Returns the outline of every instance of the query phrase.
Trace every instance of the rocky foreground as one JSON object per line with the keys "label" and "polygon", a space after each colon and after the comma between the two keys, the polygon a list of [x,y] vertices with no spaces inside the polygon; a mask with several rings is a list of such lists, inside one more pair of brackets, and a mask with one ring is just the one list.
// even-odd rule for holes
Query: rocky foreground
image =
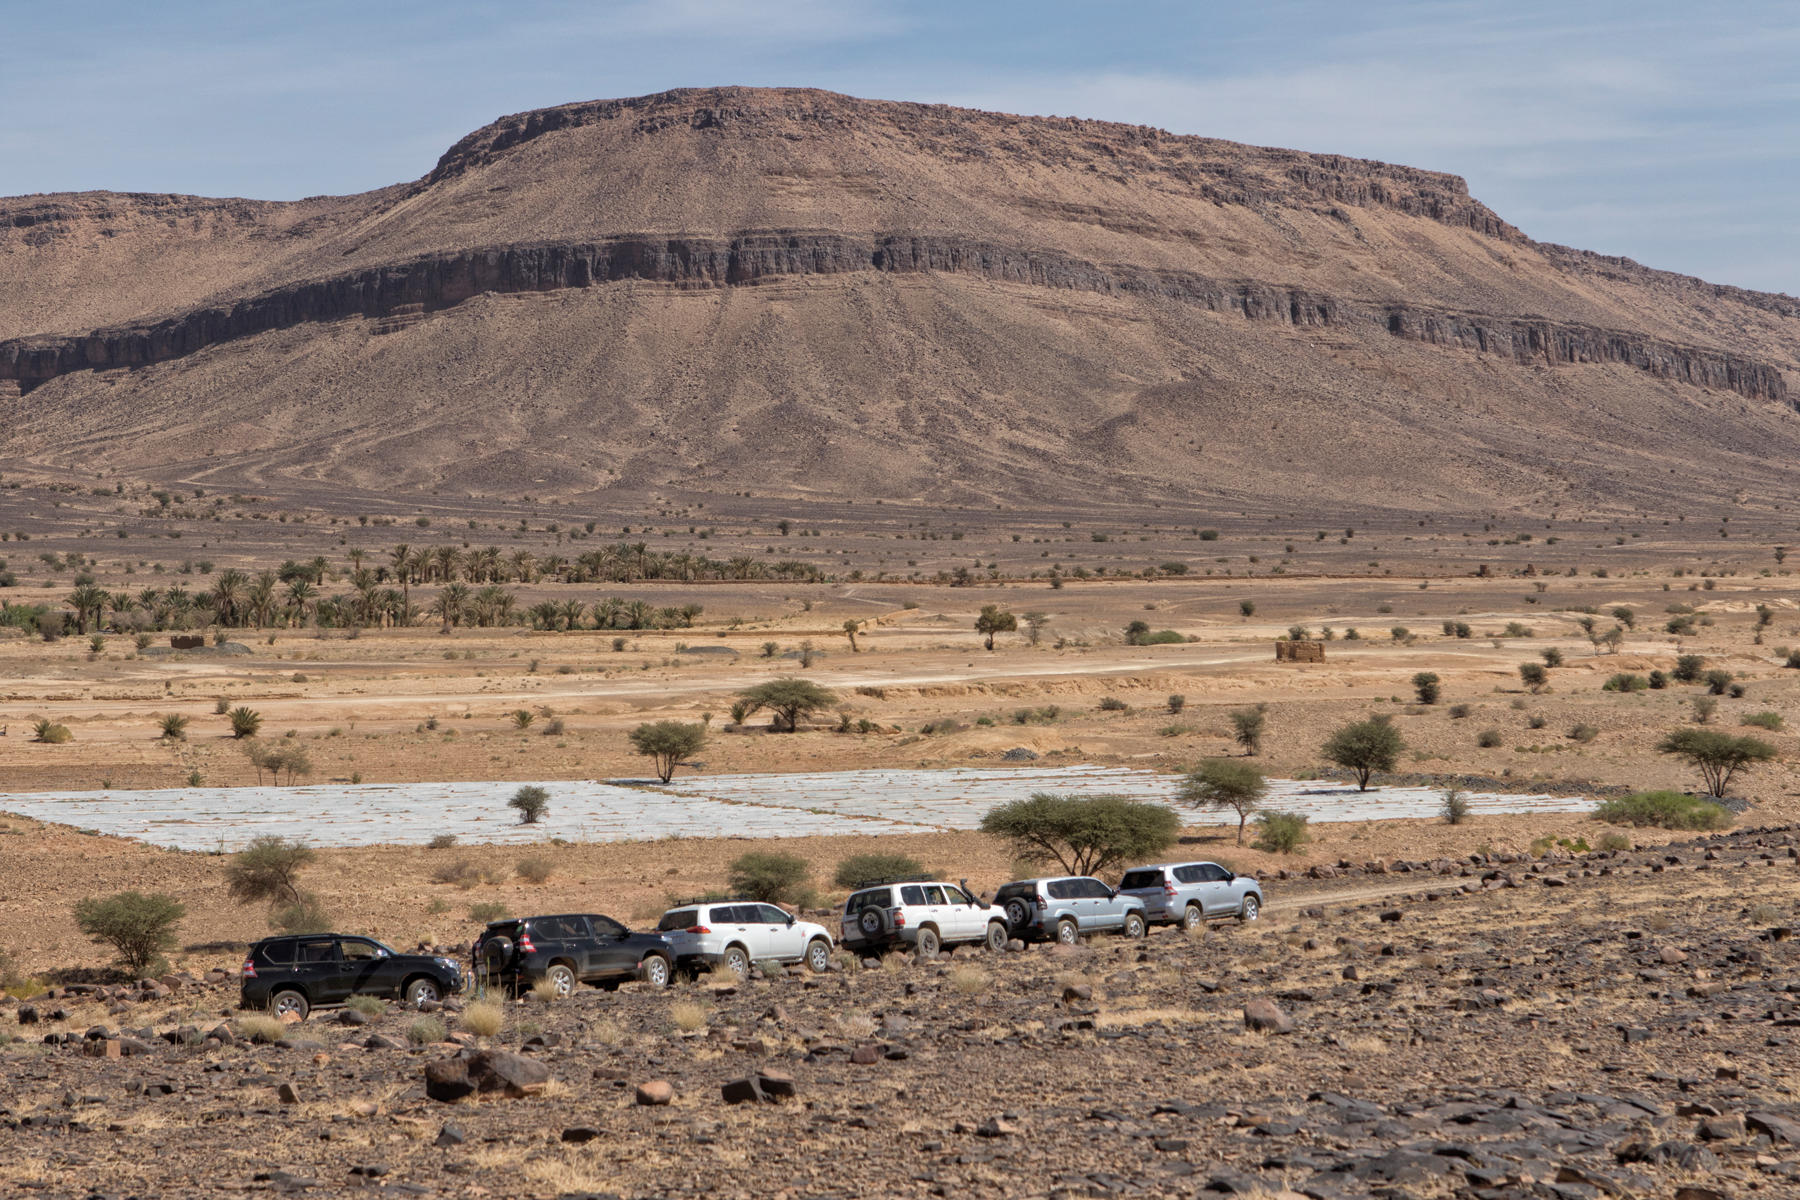
{"label": "rocky foreground", "polygon": [[1275,894],[1284,911],[1192,939],[1174,931],[1077,947],[841,964],[831,973],[580,995],[569,1002],[508,1004],[502,1031],[486,1039],[461,1029],[466,1012],[317,1013],[304,1025],[258,1030],[234,1011],[236,980],[224,971],[101,990],[59,990],[0,1010],[0,1188],[28,1196],[176,1196],[378,1190],[406,1195],[1009,1196],[1508,1197],[1772,1197],[1800,1195],[1800,945],[1790,935],[1800,883],[1796,830],[1764,828],[1648,851],[1458,864],[1467,875],[1421,878],[1411,895]]}

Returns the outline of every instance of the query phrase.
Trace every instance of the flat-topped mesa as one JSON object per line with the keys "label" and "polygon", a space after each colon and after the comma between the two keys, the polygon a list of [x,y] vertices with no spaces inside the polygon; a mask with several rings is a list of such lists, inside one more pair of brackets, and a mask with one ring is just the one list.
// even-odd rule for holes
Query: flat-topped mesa
{"label": "flat-topped mesa", "polygon": [[948,161],[1008,159],[1059,168],[1084,160],[1151,177],[1213,203],[1240,205],[1271,203],[1326,212],[1339,205],[1386,208],[1511,241],[1525,241],[1525,236],[1471,196],[1465,180],[1456,175],[1359,158],[1258,146],[1169,132],[1158,128],[1079,118],[1021,116],[936,104],[863,99],[816,89],[719,87],[680,89],[638,97],[575,103],[505,116],[457,141],[416,188],[422,189],[494,162],[515,148],[545,135],[608,122],[629,121],[632,134],[654,136],[677,128],[730,138],[867,137],[876,129],[892,132],[923,152]]}
{"label": "flat-topped mesa", "polygon": [[1344,300],[1310,290],[1254,280],[1214,278],[1194,273],[1088,262],[1066,255],[949,236],[758,231],[727,239],[638,235],[596,241],[499,246],[432,256],[291,285],[227,304],[197,308],[161,321],[102,329],[76,337],[33,337],[0,342],[0,381],[15,381],[22,392],[69,372],[146,366],[183,357],[215,344],[301,324],[359,318],[391,320],[454,306],[482,293],[525,293],[589,287],[627,279],[706,288],[751,286],[764,279],[859,272],[964,274],[1037,287],[1167,299],[1249,319],[1310,327],[1370,322],[1406,339],[1499,354],[1522,362],[1626,364],[1661,378],[1732,391],[1753,399],[1784,401],[1788,396],[1780,369],[1729,353],[1577,324]]}

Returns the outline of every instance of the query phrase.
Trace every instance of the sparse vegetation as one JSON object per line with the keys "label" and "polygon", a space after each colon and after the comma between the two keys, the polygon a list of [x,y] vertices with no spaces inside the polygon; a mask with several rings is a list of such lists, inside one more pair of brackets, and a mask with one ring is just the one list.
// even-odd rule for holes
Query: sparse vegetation
{"label": "sparse vegetation", "polygon": [[535,824],[546,814],[549,806],[549,793],[545,788],[535,785],[526,785],[520,787],[508,802],[508,806],[516,810],[522,824]]}
{"label": "sparse vegetation", "polygon": [[1233,738],[1249,757],[1259,753],[1266,728],[1267,705],[1259,704],[1251,708],[1231,711],[1228,715],[1233,728]]}
{"label": "sparse vegetation", "polygon": [[872,881],[887,879],[894,879],[923,874],[926,870],[919,861],[905,854],[872,852],[849,857],[840,862],[834,876],[834,883],[840,888],[853,889]]}
{"label": "sparse vegetation", "polygon": [[1433,705],[1437,703],[1441,694],[1441,681],[1437,674],[1429,672],[1419,672],[1411,678],[1418,704]]}
{"label": "sparse vegetation", "polygon": [[1254,842],[1255,848],[1273,853],[1290,854],[1310,840],[1307,816],[1270,810],[1265,810],[1257,815],[1257,835]]}
{"label": "sparse vegetation", "polygon": [[1359,790],[1367,790],[1371,777],[1377,772],[1391,772],[1405,747],[1404,741],[1399,732],[1390,722],[1378,717],[1345,725],[1333,733],[1321,749],[1326,759],[1354,772],[1357,777]]}
{"label": "sparse vegetation", "polygon": [[186,907],[169,895],[157,893],[148,894],[130,890],[107,897],[83,899],[75,905],[73,914],[79,931],[96,942],[109,945],[115,950],[119,964],[134,977],[143,975],[176,945],[175,929],[186,914]]}
{"label": "sparse vegetation", "polygon": [[739,696],[745,707],[741,717],[737,706],[733,708],[734,721],[739,723],[759,709],[766,708],[772,711],[771,730],[797,731],[799,719],[815,711],[829,708],[838,699],[833,692],[805,679],[794,677],[784,677],[753,686],[740,692]]}
{"label": "sparse vegetation", "polygon": [[1124,864],[1126,860],[1151,858],[1173,842],[1179,829],[1179,819],[1173,810],[1158,804],[1140,803],[1118,795],[1066,795],[1042,792],[995,807],[982,818],[981,831],[1006,840],[1018,857],[1036,862],[1055,862],[1070,874],[1092,874]]}
{"label": "sparse vegetation", "polygon": [[1200,764],[1186,776],[1177,794],[1178,801],[1193,807],[1218,811],[1230,810],[1238,816],[1237,844],[1243,845],[1245,827],[1251,815],[1259,808],[1268,788],[1261,772],[1247,763],[1226,759],[1209,759]]}
{"label": "sparse vegetation", "polygon": [[705,724],[663,720],[638,725],[628,735],[637,754],[653,758],[659,782],[668,783],[676,769],[688,758],[705,746],[707,734]]}
{"label": "sparse vegetation", "polygon": [[796,855],[773,851],[751,851],[736,858],[729,866],[728,885],[733,894],[762,902],[800,904],[809,897],[810,867],[806,859]]}
{"label": "sparse vegetation", "polygon": [[1669,733],[1657,745],[1658,751],[1681,758],[1700,772],[1708,793],[1715,797],[1723,797],[1730,782],[1736,775],[1775,757],[1774,747],[1758,739],[1747,736],[1733,736],[1718,730],[1683,728]]}
{"label": "sparse vegetation", "polygon": [[1612,798],[1602,802],[1594,810],[1594,818],[1613,824],[1655,827],[1678,830],[1706,831],[1725,828],[1731,824],[1731,814],[1720,805],[1704,798],[1671,791],[1653,791]]}
{"label": "sparse vegetation", "polygon": [[1466,794],[1453,786],[1444,791],[1440,808],[1440,814],[1446,823],[1452,825],[1461,825],[1468,820],[1472,812],[1472,806]]}

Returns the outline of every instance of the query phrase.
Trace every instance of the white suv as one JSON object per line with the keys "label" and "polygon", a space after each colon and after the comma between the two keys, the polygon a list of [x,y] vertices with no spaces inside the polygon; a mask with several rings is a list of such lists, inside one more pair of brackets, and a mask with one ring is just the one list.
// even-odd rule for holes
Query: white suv
{"label": "white suv", "polygon": [[858,953],[876,953],[896,944],[913,945],[923,956],[933,956],[941,947],[969,943],[982,944],[995,951],[1002,950],[1011,936],[1003,909],[981,902],[967,887],[939,881],[904,881],[866,887],[850,894],[842,916],[842,943]]}
{"label": "white suv", "polygon": [[741,900],[685,904],[665,912],[656,929],[672,947],[678,969],[693,971],[703,965],[724,964],[741,978],[748,978],[752,962],[805,963],[814,973],[828,970],[833,952],[833,938],[823,926],[795,918],[772,904]]}

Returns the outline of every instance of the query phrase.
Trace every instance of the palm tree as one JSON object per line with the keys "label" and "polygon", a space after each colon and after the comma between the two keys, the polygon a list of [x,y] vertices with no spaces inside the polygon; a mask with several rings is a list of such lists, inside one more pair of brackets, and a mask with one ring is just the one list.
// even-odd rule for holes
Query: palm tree
{"label": "palm tree", "polygon": [[443,632],[447,632],[455,625],[459,625],[464,615],[468,601],[468,589],[463,583],[452,582],[447,584],[439,593],[431,610],[443,620]]}
{"label": "palm tree", "polygon": [[236,569],[228,569],[220,573],[210,593],[218,623],[223,626],[242,624],[241,608],[244,602],[248,581],[243,572]]}
{"label": "palm tree", "polygon": [[560,615],[565,629],[571,630],[580,629],[586,606],[578,600],[571,599],[562,603],[560,607]]}
{"label": "palm tree", "polygon": [[624,613],[628,629],[635,630],[652,628],[655,614],[651,605],[642,600],[634,600],[625,606]]}
{"label": "palm tree", "polygon": [[456,547],[446,545],[437,547],[431,552],[436,563],[439,578],[447,584],[451,582],[461,560],[461,552]]}
{"label": "palm tree", "polygon": [[88,631],[88,622],[91,617],[97,624],[108,599],[107,592],[91,584],[84,584],[74,589],[68,598],[68,603],[74,608],[79,633],[85,635]]}
{"label": "palm tree", "polygon": [[367,550],[357,547],[347,550],[347,557],[351,564],[353,573],[361,569],[367,556]]}
{"label": "palm tree", "polygon": [[312,577],[315,586],[322,586],[327,580],[330,570],[330,564],[324,556],[316,556],[307,564],[307,568]]}
{"label": "palm tree", "polygon": [[528,549],[520,549],[513,552],[510,558],[513,574],[520,583],[528,584],[534,582],[535,576],[535,557]]}
{"label": "palm tree", "polygon": [[276,600],[277,576],[271,571],[265,570],[260,572],[248,591],[246,599],[251,618],[258,629],[272,623]]}
{"label": "palm tree", "polygon": [[594,608],[597,628],[602,629],[616,628],[625,609],[625,601],[617,597],[609,597],[595,603]]}
{"label": "palm tree", "polygon": [[288,605],[300,624],[304,624],[309,614],[309,608],[317,599],[317,590],[309,580],[303,577],[296,577],[287,585],[287,597]]}

